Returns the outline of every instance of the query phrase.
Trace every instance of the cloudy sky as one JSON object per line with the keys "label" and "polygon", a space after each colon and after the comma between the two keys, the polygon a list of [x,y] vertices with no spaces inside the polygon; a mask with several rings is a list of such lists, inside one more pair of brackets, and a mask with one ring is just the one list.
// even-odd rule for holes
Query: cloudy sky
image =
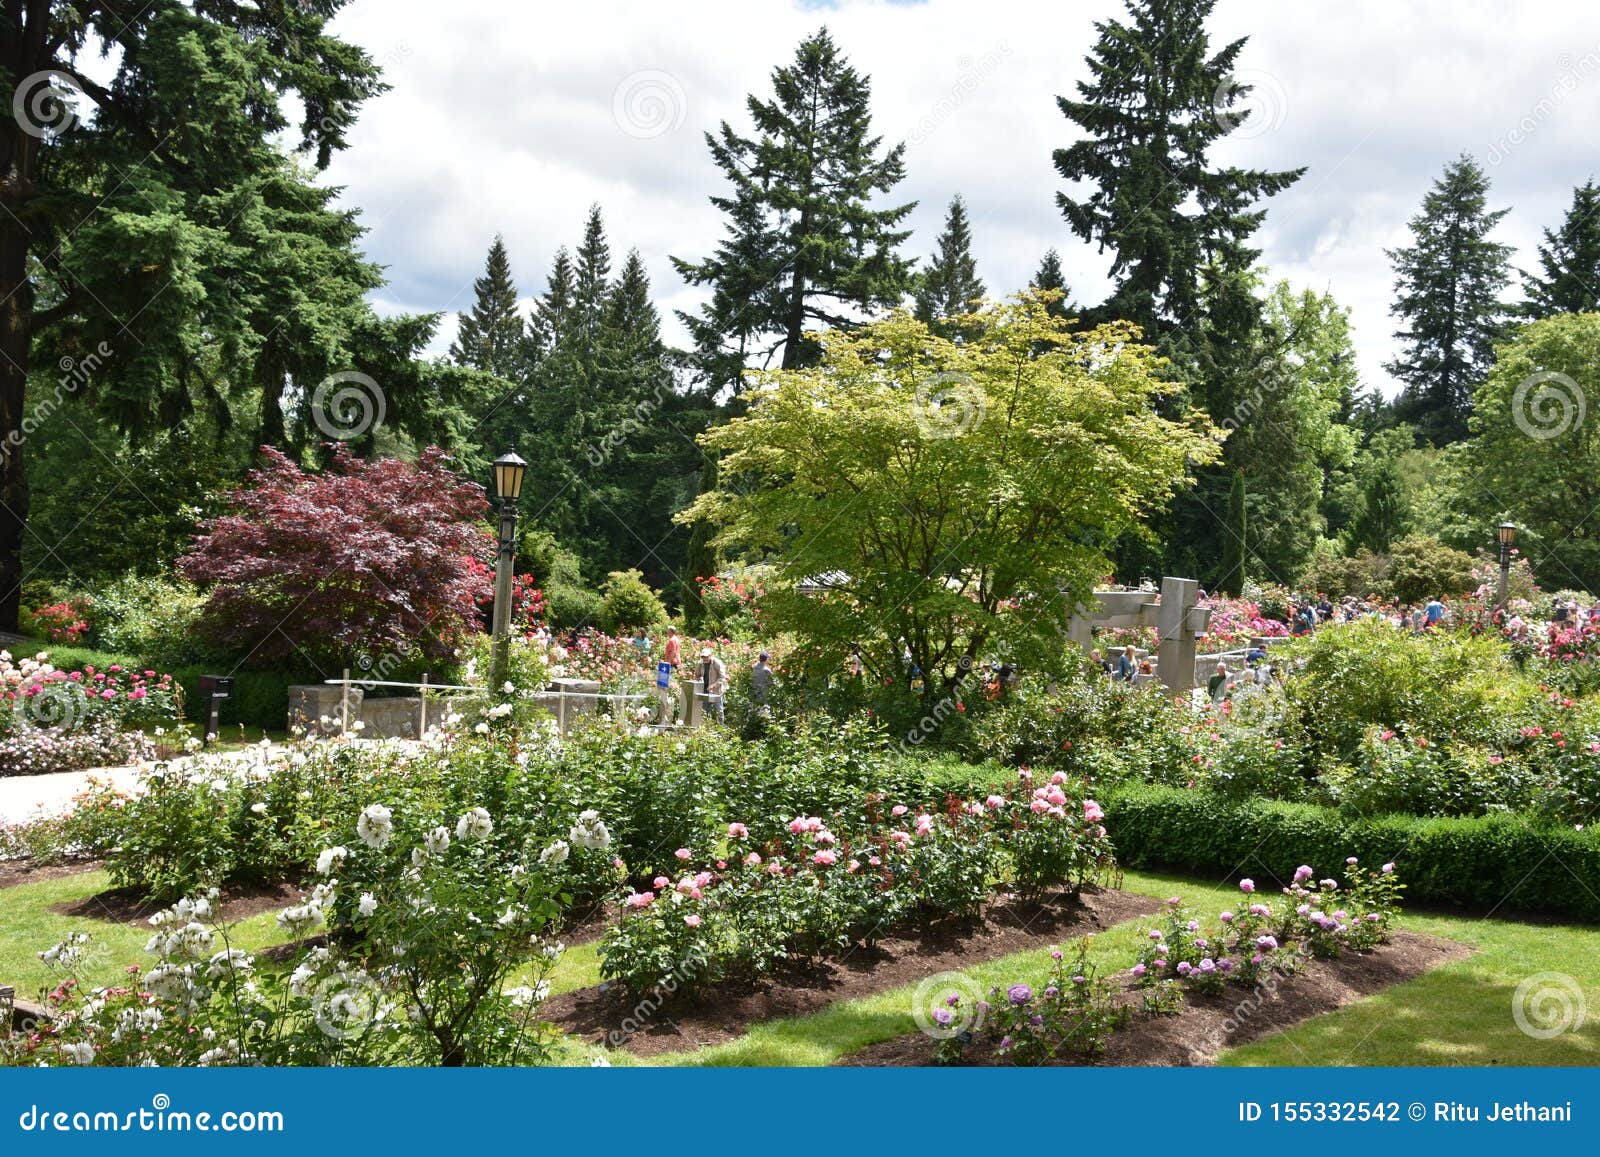
{"label": "cloudy sky", "polygon": [[[364,215],[369,253],[387,266],[390,283],[375,302],[384,312],[464,309],[493,233],[504,234],[523,297],[537,296],[556,247],[575,242],[590,203],[604,207],[614,253],[641,250],[674,341],[682,334],[670,312],[699,300],[674,274],[668,256],[703,257],[722,235],[719,216],[705,198],[721,188],[701,135],[724,118],[743,129],[746,93],[768,94],[770,69],[789,60],[796,42],[825,22],[857,68],[872,76],[875,125],[889,141],[906,140],[908,175],[896,198],[917,200],[911,253],[930,253],[948,200],[959,191],[972,211],[979,269],[993,294],[1021,287],[1047,247],[1059,247],[1077,299],[1092,302],[1105,295],[1107,259],[1072,238],[1055,208],[1051,151],[1073,138],[1053,99],[1082,77],[1094,21],[1122,11],[1120,0],[839,0],[838,4],[788,0],[586,0],[578,5],[479,0],[355,0],[334,26],[382,62],[393,90],[368,104],[345,152],[326,175]],[[1383,249],[1407,242],[1406,222],[1442,166],[1463,151],[1476,155],[1492,179],[1492,207],[1512,207],[1498,234],[1531,267],[1540,228],[1557,223],[1574,184],[1600,172],[1600,7],[1494,3],[1357,0],[1320,4],[1219,0],[1212,42],[1248,34],[1239,77],[1256,86],[1250,119],[1214,154],[1217,162],[1272,168],[1309,167],[1299,184],[1272,200],[1259,240],[1271,275],[1332,293],[1352,310],[1364,382],[1394,392],[1382,365],[1392,354],[1391,273]],[[434,347],[442,353],[454,332],[453,316]]]}

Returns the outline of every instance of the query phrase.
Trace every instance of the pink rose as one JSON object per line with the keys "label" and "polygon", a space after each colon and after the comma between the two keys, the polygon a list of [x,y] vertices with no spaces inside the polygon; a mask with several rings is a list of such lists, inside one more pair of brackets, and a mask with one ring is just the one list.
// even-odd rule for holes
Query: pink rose
{"label": "pink rose", "polygon": [[691,914],[684,917],[684,922],[688,927],[695,928],[699,927],[702,922],[702,918],[696,914]]}
{"label": "pink rose", "polygon": [[1083,803],[1084,813],[1086,822],[1093,823],[1099,823],[1104,817],[1103,810],[1097,802],[1093,800],[1086,799]]}
{"label": "pink rose", "polygon": [[728,838],[733,839],[742,839],[748,837],[748,828],[743,823],[730,823],[727,830]]}
{"label": "pink rose", "polygon": [[692,854],[688,848],[679,848],[674,853],[675,857],[682,861],[686,861],[692,858]]}
{"label": "pink rose", "polygon": [[812,862],[818,865],[825,866],[830,866],[836,863],[836,856],[834,852],[827,849],[816,851],[812,857]]}

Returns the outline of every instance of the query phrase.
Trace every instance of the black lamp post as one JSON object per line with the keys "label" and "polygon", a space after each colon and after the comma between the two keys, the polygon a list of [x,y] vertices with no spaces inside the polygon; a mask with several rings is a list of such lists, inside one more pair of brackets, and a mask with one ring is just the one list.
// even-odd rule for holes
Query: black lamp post
{"label": "black lamp post", "polygon": [[1509,574],[1512,548],[1516,539],[1517,527],[1509,521],[1500,523],[1497,530],[1500,569],[1497,608],[1503,612],[1508,602]]}
{"label": "black lamp post", "polygon": [[497,556],[495,576],[495,591],[492,620],[493,660],[490,676],[491,695],[497,695],[505,680],[509,654],[509,637],[516,514],[516,505],[522,489],[527,463],[513,452],[509,450],[493,462],[493,488],[499,511]]}

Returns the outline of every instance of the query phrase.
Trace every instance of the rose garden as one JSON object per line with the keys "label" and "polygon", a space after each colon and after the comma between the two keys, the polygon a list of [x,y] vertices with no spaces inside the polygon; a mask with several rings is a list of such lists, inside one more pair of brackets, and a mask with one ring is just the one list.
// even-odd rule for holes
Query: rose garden
{"label": "rose garden", "polygon": [[[872,85],[821,28],[700,148],[727,185],[710,202],[726,235],[656,266],[681,292],[666,319],[639,249],[615,262],[598,203],[529,308],[497,235],[444,356],[443,313],[379,312],[386,273],[358,245],[367,228],[321,175],[383,83],[377,61],[327,29],[342,4],[156,4],[129,17],[116,5],[11,4],[0,270],[0,1067],[812,1066],[1596,1066],[1600,1050],[1600,556],[1593,527],[1600,449],[1587,403],[1600,379],[1600,189],[1579,185],[1515,303],[1487,175],[1469,155],[1448,163],[1394,249],[1395,389],[1361,381],[1350,313],[1329,291],[1271,279],[1250,237],[1305,173],[1211,161],[1250,116],[1235,43],[1209,45],[1210,1],[1118,5],[1056,109],[1052,225],[1110,265],[1102,304],[1079,303],[1054,247],[1016,291],[991,293],[976,274],[972,233],[1001,220],[953,196],[926,266],[907,258],[906,150],[871,129]],[[610,114],[633,144],[650,140],[623,84]],[[96,42],[114,78],[78,68]]]}

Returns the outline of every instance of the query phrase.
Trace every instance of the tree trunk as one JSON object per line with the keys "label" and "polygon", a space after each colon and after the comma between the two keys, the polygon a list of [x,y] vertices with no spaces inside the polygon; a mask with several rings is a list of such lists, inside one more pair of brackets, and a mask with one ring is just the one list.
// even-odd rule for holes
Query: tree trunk
{"label": "tree trunk", "polygon": [[0,631],[17,631],[19,618],[23,543],[29,507],[29,492],[23,468],[23,421],[32,327],[33,289],[26,276],[28,234],[13,218],[0,222]]}
{"label": "tree trunk", "polygon": [[792,293],[786,325],[786,336],[781,368],[787,370],[799,368],[801,360],[807,280],[802,258],[806,239],[809,235],[810,213],[808,209],[803,211],[799,222]]}

